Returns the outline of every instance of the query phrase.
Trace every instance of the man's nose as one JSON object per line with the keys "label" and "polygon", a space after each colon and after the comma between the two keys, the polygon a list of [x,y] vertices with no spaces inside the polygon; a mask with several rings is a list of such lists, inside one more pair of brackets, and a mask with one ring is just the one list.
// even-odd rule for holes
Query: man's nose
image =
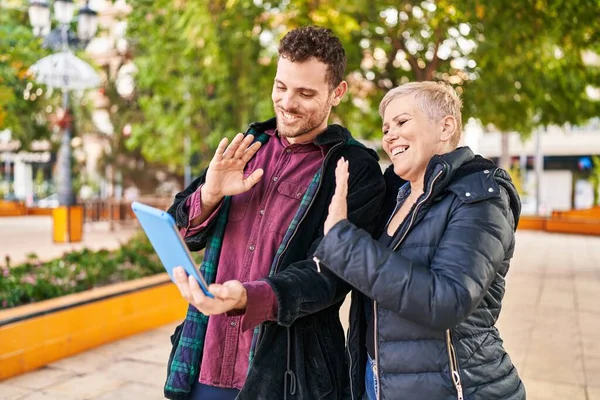
{"label": "man's nose", "polygon": [[281,97],[280,104],[282,108],[288,111],[295,109],[295,104],[296,102],[295,97],[292,92],[286,91],[288,92],[283,93]]}

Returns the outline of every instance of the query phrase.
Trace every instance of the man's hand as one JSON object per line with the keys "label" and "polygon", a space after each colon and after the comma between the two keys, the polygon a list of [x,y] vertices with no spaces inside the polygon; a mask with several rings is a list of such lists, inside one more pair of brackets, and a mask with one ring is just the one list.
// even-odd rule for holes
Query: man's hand
{"label": "man's hand", "polygon": [[328,216],[324,224],[324,233],[327,234],[330,229],[338,222],[347,218],[347,198],[348,188],[349,166],[348,162],[343,157],[338,161],[335,173],[336,179],[336,186],[335,191],[328,209]]}
{"label": "man's hand", "polygon": [[221,314],[225,313],[232,310],[240,310],[245,309],[247,301],[247,295],[246,290],[242,284],[236,280],[228,281],[222,284],[213,284],[209,286],[209,292],[213,294],[215,298],[206,297],[195,278],[186,274],[185,270],[181,267],[176,267],[173,272],[177,286],[183,298],[187,300],[189,304],[193,305],[197,310],[207,316]]}
{"label": "man's hand", "polygon": [[251,144],[254,139],[252,135],[245,136],[240,132],[227,147],[228,139],[226,138],[222,139],[208,168],[205,183],[202,188],[202,197],[203,203],[210,204],[216,204],[220,202],[224,196],[230,196],[246,192],[259,182],[263,174],[263,169],[258,169],[252,172],[248,177],[244,178],[244,169],[249,161],[261,146],[260,142]]}

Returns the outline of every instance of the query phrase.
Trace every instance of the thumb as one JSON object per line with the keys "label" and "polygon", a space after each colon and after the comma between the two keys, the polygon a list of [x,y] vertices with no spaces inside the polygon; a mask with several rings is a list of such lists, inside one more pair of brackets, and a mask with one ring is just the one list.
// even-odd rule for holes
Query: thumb
{"label": "thumb", "polygon": [[260,181],[264,173],[264,170],[259,168],[253,172],[245,179],[244,180],[244,188],[246,191],[249,190]]}
{"label": "thumb", "polygon": [[220,298],[224,298],[224,295],[226,295],[226,290],[223,285],[219,284],[211,284],[208,289],[209,289],[210,294],[211,293],[216,297]]}

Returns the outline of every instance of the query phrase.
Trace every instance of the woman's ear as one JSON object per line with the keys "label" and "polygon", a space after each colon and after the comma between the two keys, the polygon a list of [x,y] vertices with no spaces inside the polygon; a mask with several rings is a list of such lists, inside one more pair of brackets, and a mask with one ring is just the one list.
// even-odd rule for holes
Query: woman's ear
{"label": "woman's ear", "polygon": [[456,118],[450,115],[446,115],[448,116],[443,117],[441,121],[441,125],[442,130],[440,140],[443,142],[447,142],[451,140],[454,136],[457,128],[457,123]]}

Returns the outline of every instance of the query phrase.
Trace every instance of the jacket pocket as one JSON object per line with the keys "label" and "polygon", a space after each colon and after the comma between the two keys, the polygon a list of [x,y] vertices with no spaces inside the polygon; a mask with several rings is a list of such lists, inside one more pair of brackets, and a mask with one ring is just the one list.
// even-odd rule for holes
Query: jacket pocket
{"label": "jacket pocket", "polygon": [[[272,219],[269,224],[269,230],[276,232],[282,235],[285,234],[296,212],[307,189],[307,186],[297,183],[289,181],[281,181],[277,188],[278,196],[285,196],[285,202],[292,202],[294,204],[293,211],[284,216],[278,212]],[[278,203],[281,201],[275,201]]]}
{"label": "jacket pocket", "polygon": [[314,325],[311,325],[302,330],[302,337],[305,354],[305,372],[307,387],[312,399],[326,399],[333,391],[332,379],[336,379],[333,375],[333,370],[327,355],[328,350],[326,346],[315,330]]}
{"label": "jacket pocket", "polygon": [[[249,191],[232,196],[230,209],[228,215],[228,222],[238,222],[242,220],[245,216],[246,212],[251,201],[256,188],[254,185]],[[248,178],[249,174],[244,174],[244,178]]]}

